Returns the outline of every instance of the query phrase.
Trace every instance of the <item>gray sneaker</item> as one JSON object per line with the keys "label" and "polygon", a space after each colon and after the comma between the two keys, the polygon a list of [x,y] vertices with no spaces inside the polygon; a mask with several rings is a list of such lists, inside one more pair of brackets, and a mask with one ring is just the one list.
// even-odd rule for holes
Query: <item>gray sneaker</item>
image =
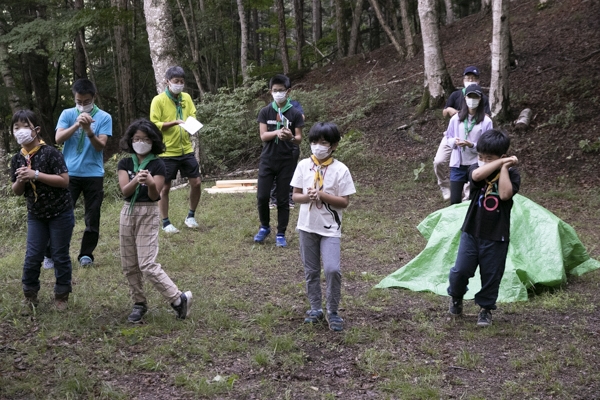
{"label": "gray sneaker", "polygon": [[142,319],[142,318],[146,313],[147,311],[147,307],[145,303],[138,303],[134,304],[133,309],[131,313],[128,317],[128,322],[133,323],[140,323]]}
{"label": "gray sneaker", "polygon": [[492,315],[491,310],[481,308],[480,313],[479,311],[478,317],[477,326],[482,327],[487,327],[492,325]]}
{"label": "gray sneaker", "polygon": [[177,315],[177,319],[185,319],[189,316],[192,303],[192,295],[191,291],[187,291],[181,294],[180,298],[181,302],[177,307],[172,302],[171,304],[172,308],[176,311]]}

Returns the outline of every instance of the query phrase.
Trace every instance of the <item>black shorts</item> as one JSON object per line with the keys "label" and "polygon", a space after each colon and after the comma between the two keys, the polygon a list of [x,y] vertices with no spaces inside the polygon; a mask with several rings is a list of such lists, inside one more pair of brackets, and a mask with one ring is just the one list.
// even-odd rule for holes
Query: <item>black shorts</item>
{"label": "black shorts", "polygon": [[166,170],[165,182],[167,183],[176,178],[179,171],[181,173],[181,177],[192,178],[196,178],[200,176],[199,165],[193,153],[189,153],[182,156],[170,157],[161,157],[165,164]]}

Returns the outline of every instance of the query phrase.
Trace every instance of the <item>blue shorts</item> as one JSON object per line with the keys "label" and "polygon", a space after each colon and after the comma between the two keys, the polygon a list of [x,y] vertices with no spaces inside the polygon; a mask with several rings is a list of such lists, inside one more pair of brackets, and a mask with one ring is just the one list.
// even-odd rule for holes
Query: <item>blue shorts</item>
{"label": "blue shorts", "polygon": [[468,173],[470,166],[471,165],[462,165],[459,167],[450,167],[450,181],[457,182],[468,182],[469,178]]}
{"label": "blue shorts", "polygon": [[161,157],[165,164],[166,170],[165,182],[167,183],[176,178],[179,171],[181,173],[181,177],[196,178],[200,176],[199,165],[193,153],[189,153],[182,156],[170,157]]}

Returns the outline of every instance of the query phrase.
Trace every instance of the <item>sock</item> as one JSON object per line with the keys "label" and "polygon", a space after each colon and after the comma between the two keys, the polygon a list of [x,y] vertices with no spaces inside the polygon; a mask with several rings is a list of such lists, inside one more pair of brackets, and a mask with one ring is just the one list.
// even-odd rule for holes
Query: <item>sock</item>
{"label": "sock", "polygon": [[190,218],[194,218],[195,216],[195,210],[191,210],[191,208],[188,212],[188,213],[187,217]]}
{"label": "sock", "polygon": [[162,221],[163,225],[163,228],[169,225],[170,223],[171,225],[171,223],[168,217],[166,219],[165,217]]}
{"label": "sock", "polygon": [[179,298],[181,297],[177,298],[177,300],[172,303],[175,306],[179,306],[181,303],[181,298]]}

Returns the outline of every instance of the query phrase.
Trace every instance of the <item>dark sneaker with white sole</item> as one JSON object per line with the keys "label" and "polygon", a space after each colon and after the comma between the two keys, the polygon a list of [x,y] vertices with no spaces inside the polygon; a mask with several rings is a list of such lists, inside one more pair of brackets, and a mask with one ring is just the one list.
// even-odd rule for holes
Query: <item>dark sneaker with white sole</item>
{"label": "dark sneaker with white sole", "polygon": [[478,317],[477,326],[482,327],[487,327],[492,325],[492,315],[491,310],[481,308],[480,313],[479,311]]}
{"label": "dark sneaker with white sole", "polygon": [[146,313],[147,311],[147,307],[145,303],[138,303],[134,304],[133,309],[131,313],[128,317],[128,322],[133,323],[139,323],[141,322],[143,317]]}
{"label": "dark sneaker with white sole", "polygon": [[189,316],[192,303],[192,295],[191,291],[187,291],[182,293],[180,297],[181,303],[176,306],[172,303],[171,304],[172,308],[176,311],[177,315],[177,319],[181,319],[181,320],[185,319]]}
{"label": "dark sneaker with white sole", "polygon": [[333,331],[338,332],[343,331],[343,319],[336,313],[338,312],[334,312],[332,313],[327,313],[327,320],[329,325],[329,329]]}
{"label": "dark sneaker with white sole", "polygon": [[322,310],[313,310],[311,309],[306,312],[307,316],[304,320],[305,325],[306,324],[316,324],[320,322],[324,319],[324,315]]}
{"label": "dark sneaker with white sole", "polygon": [[463,309],[463,300],[464,299],[460,298],[451,297],[450,300],[449,313],[453,316],[458,316],[462,315]]}

